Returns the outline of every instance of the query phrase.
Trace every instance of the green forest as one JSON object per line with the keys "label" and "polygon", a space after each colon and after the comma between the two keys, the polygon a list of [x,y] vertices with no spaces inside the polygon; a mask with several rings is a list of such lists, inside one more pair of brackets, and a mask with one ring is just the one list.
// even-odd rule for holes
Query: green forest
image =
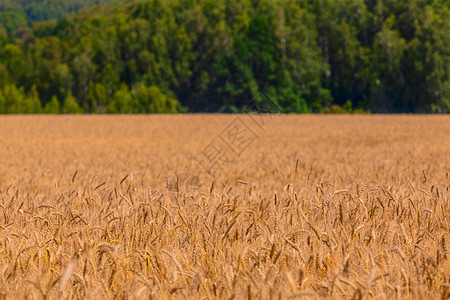
{"label": "green forest", "polygon": [[58,19],[68,14],[77,12],[83,9],[105,2],[108,2],[112,0],[0,0],[0,22],[5,30],[9,33],[14,33],[17,28],[31,26],[34,22],[47,20]]}
{"label": "green forest", "polygon": [[268,97],[281,112],[308,113],[349,112],[400,113],[450,113],[450,0],[161,0],[127,1],[89,0],[0,0],[0,113],[166,113],[189,112],[241,112],[251,103],[263,101],[261,95]]}

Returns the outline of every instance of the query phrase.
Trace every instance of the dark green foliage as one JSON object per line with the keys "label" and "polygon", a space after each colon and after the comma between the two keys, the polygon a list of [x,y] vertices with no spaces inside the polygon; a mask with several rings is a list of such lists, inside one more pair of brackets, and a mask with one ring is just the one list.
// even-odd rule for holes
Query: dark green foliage
{"label": "dark green foliage", "polygon": [[[380,112],[450,112],[450,6],[447,0],[369,0],[260,0],[162,0],[116,1],[89,9],[75,15],[65,15],[108,0],[42,1],[19,0],[0,0],[0,113],[57,112],[78,113],[171,113],[179,111],[209,111],[236,112],[244,110],[258,110],[258,105],[266,96],[279,112],[328,112],[339,113],[367,111]],[[53,20],[33,24],[37,20]]]}
{"label": "dark green foliage", "polygon": [[52,20],[60,18],[69,13],[75,13],[82,9],[102,3],[112,1],[110,0],[0,0],[0,23],[6,28],[9,33],[13,33],[18,27],[30,25],[36,21]]}

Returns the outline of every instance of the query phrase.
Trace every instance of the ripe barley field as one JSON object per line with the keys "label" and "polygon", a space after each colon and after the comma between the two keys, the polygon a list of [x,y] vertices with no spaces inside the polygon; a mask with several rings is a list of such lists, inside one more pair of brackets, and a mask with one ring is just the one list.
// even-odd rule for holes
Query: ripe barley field
{"label": "ripe barley field", "polygon": [[13,299],[233,299],[315,299],[319,298],[368,299],[449,299],[450,292],[450,116],[333,116],[181,115],[153,116],[1,116],[0,122],[0,298]]}

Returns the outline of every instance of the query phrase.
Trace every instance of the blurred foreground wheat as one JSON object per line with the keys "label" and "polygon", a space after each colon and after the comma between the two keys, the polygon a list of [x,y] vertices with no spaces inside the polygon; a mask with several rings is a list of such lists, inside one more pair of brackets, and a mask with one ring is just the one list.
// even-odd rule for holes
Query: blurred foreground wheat
{"label": "blurred foreground wheat", "polygon": [[221,299],[322,298],[448,299],[450,294],[450,177],[450,140],[444,132],[450,132],[450,118],[426,117],[367,117],[283,116],[273,120],[269,129],[231,166],[213,179],[187,157],[204,146],[216,130],[231,120],[232,116],[168,116],[98,117],[20,117],[0,119],[0,164],[0,298],[63,299],[94,298],[217,298]]}

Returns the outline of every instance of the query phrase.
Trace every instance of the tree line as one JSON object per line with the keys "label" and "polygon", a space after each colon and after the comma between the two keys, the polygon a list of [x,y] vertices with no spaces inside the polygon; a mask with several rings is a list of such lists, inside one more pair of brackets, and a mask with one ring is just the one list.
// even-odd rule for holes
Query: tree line
{"label": "tree line", "polygon": [[0,60],[0,113],[92,113],[219,112],[239,112],[263,93],[284,112],[348,112],[357,111],[435,113],[450,112],[450,4],[447,0],[227,0],[150,0],[102,5],[53,20],[28,24],[27,28],[15,27],[13,20],[6,29],[0,14]]}
{"label": "tree line", "polygon": [[108,2],[112,0],[0,0],[0,24],[7,33],[10,35],[16,32],[18,28],[30,26],[36,21],[40,21],[57,19],[67,14],[74,13],[86,8],[102,3]]}

